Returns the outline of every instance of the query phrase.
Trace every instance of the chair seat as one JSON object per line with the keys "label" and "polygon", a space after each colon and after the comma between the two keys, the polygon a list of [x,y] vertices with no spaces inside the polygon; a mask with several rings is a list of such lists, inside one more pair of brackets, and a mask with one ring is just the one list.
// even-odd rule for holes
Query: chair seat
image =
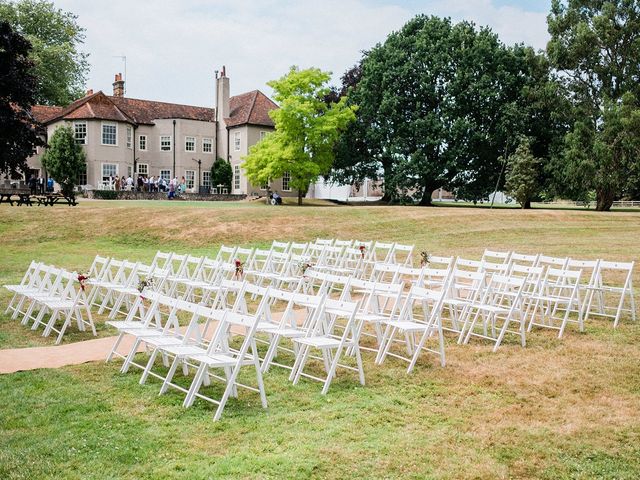
{"label": "chair seat", "polygon": [[340,345],[340,340],[328,337],[320,336],[316,336],[314,337],[308,337],[298,338],[294,339],[295,342],[306,345],[312,346],[318,348],[336,348]]}
{"label": "chair seat", "polygon": [[106,324],[118,329],[119,330],[128,329],[143,328],[147,328],[144,326],[144,322],[140,321],[107,321]]}
{"label": "chair seat", "polygon": [[389,321],[383,321],[382,323],[395,327],[401,330],[409,332],[414,331],[424,331],[429,328],[426,324],[418,322],[409,321],[403,320],[405,321],[395,321],[391,320]]}
{"label": "chair seat", "polygon": [[193,345],[168,345],[166,346],[160,346],[160,349],[174,355],[178,356],[193,355],[206,354],[206,349]]}
{"label": "chair seat", "polygon": [[271,332],[288,338],[301,337],[305,335],[305,331],[293,328],[279,328],[281,329],[272,330]]}
{"label": "chair seat", "polygon": [[[232,356],[227,355],[223,354],[208,354],[204,353],[204,354],[189,355],[189,359],[203,363],[209,366],[218,366],[222,367],[227,366],[232,366],[237,363],[237,359]],[[247,359],[242,363],[249,363]]]}
{"label": "chair seat", "polygon": [[138,337],[164,336],[161,330],[150,328],[124,328],[120,330],[123,334],[124,333]]}
{"label": "chair seat", "polygon": [[144,336],[138,337],[143,341],[144,341],[148,344],[158,347],[162,346],[181,345],[183,340],[177,337],[161,336],[152,335],[148,337]]}
{"label": "chair seat", "polygon": [[386,320],[390,319],[388,318],[390,317],[379,314],[356,314],[356,319],[374,323],[379,323],[385,320]]}
{"label": "chair seat", "polygon": [[271,332],[275,330],[278,330],[279,326],[279,324],[270,322],[259,322],[257,326],[257,330],[260,331],[266,331]]}
{"label": "chair seat", "polygon": [[74,308],[75,302],[70,300],[64,300],[53,299],[49,300],[44,300],[39,302],[51,309],[61,310],[62,309],[69,309]]}
{"label": "chair seat", "polygon": [[137,288],[131,287],[118,286],[113,288],[113,291],[119,293],[132,295],[136,295],[140,294],[140,292]]}

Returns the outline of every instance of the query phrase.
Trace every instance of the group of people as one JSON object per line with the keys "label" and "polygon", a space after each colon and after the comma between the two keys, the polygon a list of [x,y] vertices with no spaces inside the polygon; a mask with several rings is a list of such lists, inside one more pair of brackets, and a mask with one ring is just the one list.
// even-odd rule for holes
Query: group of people
{"label": "group of people", "polygon": [[134,189],[134,179],[130,176],[126,177],[122,176],[119,180],[117,177],[112,177],[110,181],[116,190],[136,191],[145,192],[166,192],[170,199],[179,194],[185,193],[187,188],[184,175],[179,182],[177,177],[167,181],[165,178],[152,176],[148,177],[145,175],[139,175]]}
{"label": "group of people", "polygon": [[41,176],[30,175],[28,183],[30,190],[31,195],[42,194],[53,192],[54,188],[54,181],[50,176],[47,180]]}

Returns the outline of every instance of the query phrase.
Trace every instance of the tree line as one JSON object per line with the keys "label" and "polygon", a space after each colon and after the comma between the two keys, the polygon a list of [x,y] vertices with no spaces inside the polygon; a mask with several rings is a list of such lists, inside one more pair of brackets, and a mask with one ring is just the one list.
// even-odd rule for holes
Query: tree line
{"label": "tree line", "polygon": [[[458,199],[480,201],[499,189],[510,194],[526,209],[533,200],[564,198],[586,201],[596,200],[596,210],[609,210],[615,199],[640,197],[640,111],[638,100],[640,57],[640,5],[636,1],[553,0],[548,19],[549,41],[546,51],[537,51],[526,45],[507,46],[488,28],[465,21],[454,23],[449,19],[420,14],[366,52],[356,65],[343,74],[340,86],[327,90],[328,74],[322,83],[300,85],[311,70],[292,69],[287,76],[271,83],[277,100],[288,105],[289,114],[274,112],[276,135],[253,148],[244,165],[250,179],[263,182],[289,171],[302,192],[320,176],[345,184],[360,184],[366,177],[383,183],[385,200],[430,205],[432,192],[440,187],[454,193]],[[322,137],[334,143],[329,161],[325,150],[315,155],[312,142],[326,127],[339,129],[339,135]],[[335,120],[338,110],[354,118],[342,124],[317,120],[331,112]],[[304,99],[304,107],[292,112],[290,107]],[[294,133],[296,142],[286,141],[286,133]],[[320,106],[322,98],[329,107]]]}

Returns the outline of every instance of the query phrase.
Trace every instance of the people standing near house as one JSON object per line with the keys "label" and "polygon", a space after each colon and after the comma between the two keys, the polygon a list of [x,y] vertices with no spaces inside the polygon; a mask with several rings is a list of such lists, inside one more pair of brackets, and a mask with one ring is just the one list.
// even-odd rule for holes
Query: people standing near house
{"label": "people standing near house", "polygon": [[37,188],[37,180],[35,176],[35,175],[32,174],[29,178],[28,182],[30,190],[30,192],[32,195],[36,194]]}
{"label": "people standing near house", "polygon": [[174,199],[175,195],[175,191],[176,185],[177,182],[175,178],[169,181],[169,189],[168,198],[170,199]]}
{"label": "people standing near house", "polygon": [[180,193],[182,194],[186,192],[186,180],[184,176],[182,176],[180,184]]}
{"label": "people standing near house", "polygon": [[154,192],[155,184],[154,185],[155,179],[153,175],[150,178],[149,176],[148,185],[148,191],[150,192]]}
{"label": "people standing near house", "polygon": [[120,183],[120,188],[121,190],[125,190],[126,188],[126,179],[123,175],[119,181]]}
{"label": "people standing near house", "polygon": [[39,176],[37,180],[37,183],[38,193],[43,194],[45,193],[45,181],[43,177],[41,176]]}
{"label": "people standing near house", "polygon": [[126,180],[127,189],[128,191],[132,191],[134,187],[134,183],[132,178],[131,175],[129,175]]}
{"label": "people standing near house", "polygon": [[119,191],[121,188],[121,183],[119,177],[116,176],[112,183],[113,186],[115,191]]}
{"label": "people standing near house", "polygon": [[54,182],[53,178],[49,177],[47,181],[47,191],[48,193],[52,193],[54,190]]}

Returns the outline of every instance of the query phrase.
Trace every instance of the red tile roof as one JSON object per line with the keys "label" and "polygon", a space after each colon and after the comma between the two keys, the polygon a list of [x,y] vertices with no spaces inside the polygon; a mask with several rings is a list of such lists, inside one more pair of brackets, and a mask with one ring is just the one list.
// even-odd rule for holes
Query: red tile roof
{"label": "red tile roof", "polygon": [[46,123],[50,119],[57,116],[63,109],[62,107],[41,105],[35,105],[31,108],[31,112],[36,121],[40,123]]}
{"label": "red tile roof", "polygon": [[[121,97],[107,96],[101,90],[75,101],[66,107],[33,106],[32,112],[36,120],[44,124],[63,119],[98,119],[128,122],[134,124],[153,124],[155,119],[167,119],[176,118],[211,122],[215,121],[215,109],[162,102]],[[230,97],[230,117],[224,120],[228,127],[248,124],[274,127],[273,120],[268,116],[268,112],[279,107],[259,90]]]}
{"label": "red tile roof", "polygon": [[210,122],[215,121],[215,109],[154,101],[135,99],[124,97],[107,97],[114,103],[124,111],[139,124],[153,124],[153,120],[158,119],[169,119],[173,118],[194,120]]}
{"label": "red tile roof", "polygon": [[278,108],[278,105],[257,89],[240,95],[234,96],[230,98],[230,116],[225,121],[227,127],[232,127],[246,124],[266,126],[274,127],[274,123],[269,114],[270,111]]}

